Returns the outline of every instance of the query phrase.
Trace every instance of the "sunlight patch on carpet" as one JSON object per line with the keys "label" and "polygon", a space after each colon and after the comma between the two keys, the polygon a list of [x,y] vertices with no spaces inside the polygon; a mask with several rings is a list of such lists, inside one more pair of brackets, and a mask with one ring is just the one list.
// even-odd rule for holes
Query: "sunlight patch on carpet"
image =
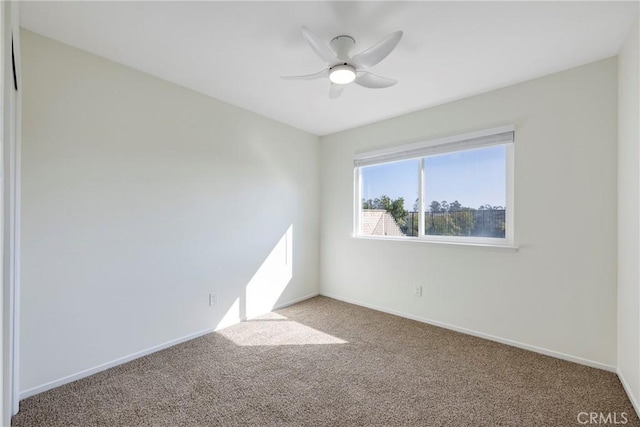
{"label": "sunlight patch on carpet", "polygon": [[297,345],[315,345],[344,344],[348,342],[310,327],[294,321],[288,320],[283,316],[275,315],[275,317],[262,316],[258,318],[246,321],[234,326],[217,332],[234,343],[240,346],[274,346]]}

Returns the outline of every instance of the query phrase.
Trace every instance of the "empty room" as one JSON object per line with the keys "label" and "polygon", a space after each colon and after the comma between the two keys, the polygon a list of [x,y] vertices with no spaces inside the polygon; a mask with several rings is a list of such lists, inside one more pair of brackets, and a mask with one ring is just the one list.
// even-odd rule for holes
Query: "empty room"
{"label": "empty room", "polygon": [[640,5],[638,1],[567,2],[309,1],[139,1],[5,1],[0,3],[2,135],[2,328],[0,426],[556,426],[611,425],[640,426]]}

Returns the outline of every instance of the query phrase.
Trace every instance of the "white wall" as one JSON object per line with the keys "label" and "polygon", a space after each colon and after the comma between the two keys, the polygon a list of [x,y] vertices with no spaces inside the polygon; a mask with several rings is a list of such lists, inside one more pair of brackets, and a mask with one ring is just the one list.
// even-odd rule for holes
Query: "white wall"
{"label": "white wall", "polygon": [[[22,33],[24,95],[23,159],[21,385],[23,397],[54,385],[55,381],[152,347],[249,316],[318,292],[318,210],[319,206],[317,137],[26,31]],[[218,292],[218,305],[208,307],[208,293]]]}
{"label": "white wall", "polygon": [[[551,352],[564,357],[613,370],[616,364],[616,159],[617,60],[614,58],[411,114],[321,138],[321,293],[416,318],[440,323]],[[494,127],[508,124],[516,124],[515,171],[515,239],[521,250],[516,252],[404,242],[352,239],[353,191],[353,155],[357,152]],[[413,297],[413,286],[423,285],[423,298]]]}
{"label": "white wall", "polygon": [[618,303],[618,369],[620,377],[637,410],[640,406],[640,330],[640,174],[640,109],[639,105],[640,93],[639,39],[638,23],[636,23],[621,50],[618,61],[618,191],[618,287],[617,291]]}

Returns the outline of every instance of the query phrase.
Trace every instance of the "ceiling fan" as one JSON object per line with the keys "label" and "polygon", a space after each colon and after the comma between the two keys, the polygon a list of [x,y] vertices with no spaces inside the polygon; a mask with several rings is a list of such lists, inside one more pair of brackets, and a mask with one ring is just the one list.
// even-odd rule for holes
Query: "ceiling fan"
{"label": "ceiling fan", "polygon": [[329,98],[338,98],[346,85],[353,82],[367,88],[385,88],[397,84],[396,80],[376,75],[365,70],[379,63],[389,55],[396,47],[403,35],[402,31],[394,32],[372,47],[353,56],[349,55],[355,44],[355,39],[347,35],[341,35],[332,39],[329,46],[307,27],[303,25],[302,32],[304,37],[316,54],[327,64],[327,68],[313,74],[297,76],[284,76],[283,79],[292,80],[310,80],[324,78],[328,78],[331,82]]}

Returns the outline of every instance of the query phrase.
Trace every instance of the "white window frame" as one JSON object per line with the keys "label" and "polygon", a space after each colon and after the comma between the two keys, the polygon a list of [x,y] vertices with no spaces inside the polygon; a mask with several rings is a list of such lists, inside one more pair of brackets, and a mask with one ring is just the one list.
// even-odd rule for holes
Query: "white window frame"
{"label": "white window frame", "polygon": [[[515,126],[508,125],[499,127],[463,134],[377,150],[359,153],[354,156],[354,207],[353,236],[357,238],[383,240],[391,240],[496,247],[515,249],[514,222],[514,160]],[[432,155],[457,152],[499,145],[505,146],[506,201],[505,226],[505,238],[462,236],[437,236],[424,234],[424,158]],[[361,234],[362,188],[361,167],[377,165],[412,159],[420,158],[418,176],[419,188],[418,203],[419,209],[418,236],[393,236],[365,235]]]}

